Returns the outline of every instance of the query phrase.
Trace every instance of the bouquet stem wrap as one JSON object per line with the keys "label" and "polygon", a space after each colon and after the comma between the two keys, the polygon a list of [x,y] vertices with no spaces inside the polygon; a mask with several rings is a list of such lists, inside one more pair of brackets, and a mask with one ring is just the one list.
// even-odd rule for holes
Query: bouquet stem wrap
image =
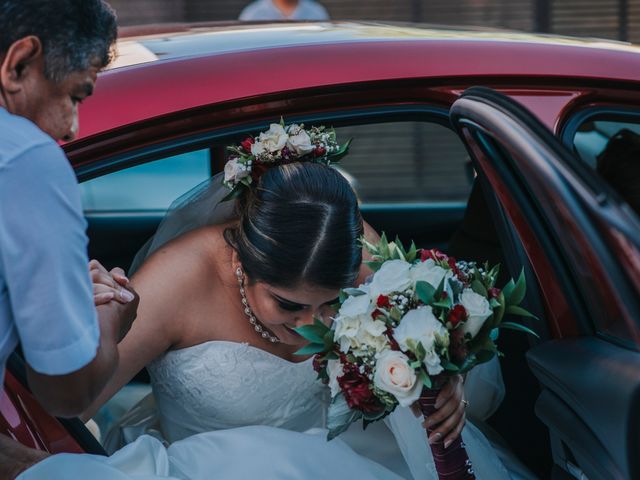
{"label": "bouquet stem wrap", "polygon": [[[432,444],[431,448],[437,473],[440,480],[467,480],[476,478],[473,472],[472,466],[461,438],[459,437],[445,449],[443,441]],[[440,390],[424,388],[418,401],[422,413],[425,418],[435,413],[435,403]],[[434,429],[430,428],[426,431],[430,435]]]}

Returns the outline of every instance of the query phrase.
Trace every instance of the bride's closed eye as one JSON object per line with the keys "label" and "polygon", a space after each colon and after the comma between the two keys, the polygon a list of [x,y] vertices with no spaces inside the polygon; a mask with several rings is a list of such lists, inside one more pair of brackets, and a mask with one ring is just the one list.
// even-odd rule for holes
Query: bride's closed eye
{"label": "bride's closed eye", "polygon": [[307,306],[299,304],[290,302],[288,302],[276,299],[276,301],[279,307],[283,310],[291,312],[299,311],[303,310]]}
{"label": "bride's closed eye", "polygon": [[[274,298],[279,308],[285,311],[290,312],[294,312],[301,311],[309,307],[309,305],[301,304],[294,302],[292,302],[275,295],[273,295],[273,299]],[[324,306],[331,306],[337,303],[339,299],[337,298],[332,300],[325,303]]]}

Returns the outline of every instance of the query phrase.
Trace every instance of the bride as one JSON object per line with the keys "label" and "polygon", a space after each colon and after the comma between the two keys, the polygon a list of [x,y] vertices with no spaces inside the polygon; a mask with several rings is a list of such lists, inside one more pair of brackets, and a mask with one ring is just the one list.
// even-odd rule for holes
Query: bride
{"label": "bride", "polygon": [[[329,321],[340,289],[363,283],[370,272],[362,263],[363,254],[358,240],[363,233],[372,242],[378,235],[362,221],[355,194],[341,174],[330,166],[313,162],[277,163],[255,175],[250,187],[243,184],[235,201],[222,201],[229,191],[219,186],[223,178],[218,175],[169,214],[140,257],[144,260],[130,281],[141,297],[137,320],[119,347],[119,367],[107,388],[83,417],[88,419],[146,365],[150,375],[153,393],[129,411],[107,438],[107,448],[114,450],[124,444],[149,442],[147,433],[167,445],[170,458],[180,458],[175,452],[189,452],[179,471],[187,478],[197,478],[196,472],[217,471],[233,451],[240,451],[249,465],[269,458],[311,478],[335,466],[336,451],[340,450],[340,473],[332,473],[332,478],[370,478],[437,478],[428,442],[449,442],[461,434],[477,477],[491,479],[512,478],[487,440],[474,425],[465,422],[462,378],[454,379],[440,394],[437,413],[426,421],[438,427],[427,440],[424,424],[408,410],[400,408],[384,421],[361,433],[352,428],[344,437],[354,451],[339,441],[326,442],[323,437],[327,390],[316,378],[310,359],[294,355],[306,343],[294,329],[313,322],[314,316]],[[466,382],[480,386],[468,394],[471,405],[487,403],[485,410],[493,409],[501,394],[501,379],[495,364],[476,368]],[[314,462],[293,453],[304,447],[305,442],[312,442]],[[163,450],[156,439],[142,449]],[[260,445],[260,457],[253,457],[250,445]],[[211,437],[190,436],[212,431]],[[102,284],[111,283],[105,270]],[[264,473],[266,466],[255,465]]]}

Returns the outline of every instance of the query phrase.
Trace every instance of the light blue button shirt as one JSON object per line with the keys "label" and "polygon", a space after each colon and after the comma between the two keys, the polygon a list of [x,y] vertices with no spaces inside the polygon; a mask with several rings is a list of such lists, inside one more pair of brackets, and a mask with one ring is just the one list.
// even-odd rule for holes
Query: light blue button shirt
{"label": "light blue button shirt", "polygon": [[329,20],[329,15],[326,9],[317,2],[309,0],[300,0],[298,6],[288,18],[273,4],[272,0],[257,0],[244,8],[239,17],[240,21],[252,21],[291,20]]}
{"label": "light blue button shirt", "polygon": [[34,124],[25,118],[9,114],[5,109],[0,108],[0,383],[3,378],[7,359],[20,341],[28,364],[37,372],[50,375],[60,375],[73,372],[88,364],[95,356],[99,341],[99,331],[88,269],[86,222],[83,216],[78,185],[73,171],[60,147]]}

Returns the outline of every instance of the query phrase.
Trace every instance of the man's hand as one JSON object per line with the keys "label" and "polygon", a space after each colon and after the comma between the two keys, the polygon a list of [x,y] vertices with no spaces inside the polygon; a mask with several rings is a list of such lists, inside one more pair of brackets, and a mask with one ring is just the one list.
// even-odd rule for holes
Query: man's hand
{"label": "man's hand", "polygon": [[29,448],[0,433],[0,480],[13,480],[23,472],[35,464],[49,456],[49,454],[45,452]]}

